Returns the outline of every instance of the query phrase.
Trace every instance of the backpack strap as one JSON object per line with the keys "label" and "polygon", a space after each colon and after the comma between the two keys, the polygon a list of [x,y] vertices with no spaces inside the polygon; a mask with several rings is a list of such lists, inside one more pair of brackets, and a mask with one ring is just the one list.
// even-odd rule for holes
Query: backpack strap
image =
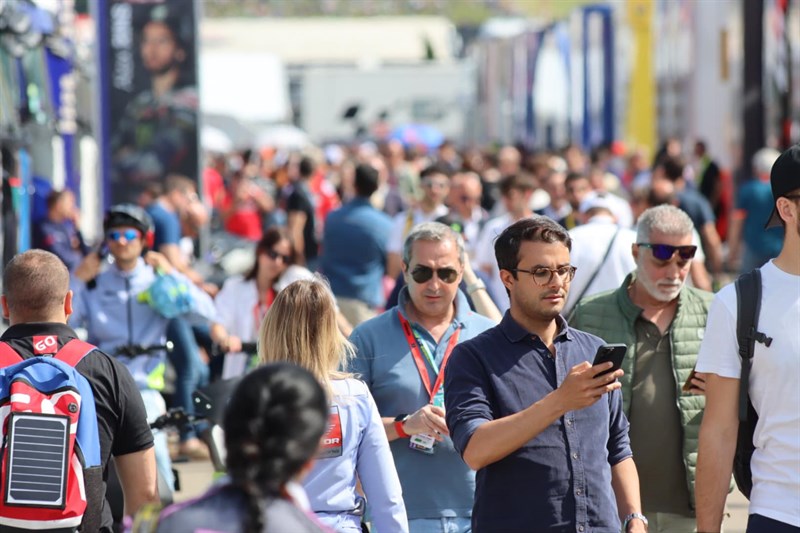
{"label": "backpack strap", "polygon": [[22,356],[18,353],[9,345],[5,342],[0,342],[0,368],[5,368],[12,365],[24,360]]}
{"label": "backpack strap", "polygon": [[96,349],[96,347],[78,339],[72,339],[63,346],[53,357],[68,364],[74,368],[83,358],[91,352]]}
{"label": "backpack strap", "polygon": [[735,283],[737,299],[737,339],[739,347],[739,353],[741,360],[741,369],[739,399],[739,420],[743,422],[747,421],[747,417],[749,398],[749,379],[756,340],[770,347],[772,339],[757,330],[761,304],[761,292],[762,288],[760,270],[757,268],[740,276]]}

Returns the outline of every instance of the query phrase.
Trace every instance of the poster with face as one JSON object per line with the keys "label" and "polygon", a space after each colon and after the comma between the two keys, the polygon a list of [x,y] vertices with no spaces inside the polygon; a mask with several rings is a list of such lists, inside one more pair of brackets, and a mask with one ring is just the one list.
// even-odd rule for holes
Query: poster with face
{"label": "poster with face", "polygon": [[196,181],[199,177],[198,144],[198,102],[195,4],[193,0],[98,0],[101,86],[101,105],[105,199],[107,204],[139,201],[143,194],[152,197],[170,176],[181,175]]}

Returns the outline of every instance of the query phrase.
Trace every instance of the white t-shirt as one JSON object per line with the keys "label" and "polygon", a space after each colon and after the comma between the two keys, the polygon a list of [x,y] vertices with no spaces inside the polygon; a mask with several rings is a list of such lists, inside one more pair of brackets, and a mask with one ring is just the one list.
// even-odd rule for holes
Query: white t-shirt
{"label": "white t-shirt", "polygon": [[502,313],[509,308],[510,304],[505,287],[501,281],[494,251],[494,241],[513,221],[510,215],[504,214],[488,220],[480,234],[475,249],[475,262],[482,271],[489,273],[489,279],[487,286],[490,295]]}
{"label": "white t-shirt", "polygon": [[[587,224],[576,227],[569,231],[572,241],[570,263],[578,268],[570,286],[568,297],[562,315],[567,316],[596,270],[600,269],[589,287],[583,294],[583,298],[608,290],[619,288],[626,276],[637,267],[632,254],[632,246],[636,241],[636,232],[630,229],[618,227],[611,217],[599,215],[589,220]],[[616,233],[613,247],[604,262],[603,259]]]}
{"label": "white t-shirt", "polygon": [[410,211],[404,211],[394,216],[392,223],[392,227],[387,246],[387,253],[394,253],[402,255],[404,241],[411,228],[424,222],[434,221],[439,218],[448,214],[448,208],[443,205],[439,205],[431,213],[426,213],[419,208],[415,208]]}
{"label": "white t-shirt", "polygon": [[[762,296],[758,330],[773,339],[770,347],[756,342],[749,384],[750,397],[759,418],[754,435],[755,450],[751,463],[753,483],[749,512],[800,527],[800,276],[790,274],[778,269],[771,260],[761,268],[762,280]],[[697,371],[713,373],[723,377],[739,379],[741,368],[736,331],[737,314],[736,291],[733,283],[722,289],[715,297],[709,311],[706,333],[698,356]]]}

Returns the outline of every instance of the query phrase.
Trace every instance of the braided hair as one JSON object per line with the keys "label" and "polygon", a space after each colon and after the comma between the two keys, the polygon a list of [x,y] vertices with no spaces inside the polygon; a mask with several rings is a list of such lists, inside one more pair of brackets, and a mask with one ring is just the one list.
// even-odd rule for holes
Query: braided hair
{"label": "braided hair", "polygon": [[245,533],[261,533],[265,527],[263,504],[265,497],[279,497],[284,485],[292,479],[315,454],[327,424],[328,403],[324,389],[308,371],[290,363],[276,363],[263,366],[246,375],[236,389],[227,407],[224,420],[227,470],[234,486],[243,492],[247,499],[248,515],[244,529]]}

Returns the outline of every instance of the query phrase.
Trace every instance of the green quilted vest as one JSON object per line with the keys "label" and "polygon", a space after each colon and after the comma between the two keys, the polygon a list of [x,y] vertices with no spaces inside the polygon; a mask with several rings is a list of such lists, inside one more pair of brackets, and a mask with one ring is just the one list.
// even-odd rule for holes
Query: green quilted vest
{"label": "green quilted vest", "polygon": [[[672,324],[670,341],[676,394],[683,434],[683,456],[689,491],[692,498],[691,506],[694,510],[694,489],[699,433],[705,401],[705,396],[686,393],[681,390],[694,367],[705,329],[708,310],[714,294],[685,286],[680,293],[677,312]],[[630,394],[636,354],[635,320],[642,310],[632,303],[626,290],[633,279],[633,274],[629,274],[620,288],[583,299],[574,309],[569,320],[570,326],[599,336],[607,343],[625,343],[629,348],[622,366],[625,374],[621,379],[624,408],[627,417],[630,409]]]}

